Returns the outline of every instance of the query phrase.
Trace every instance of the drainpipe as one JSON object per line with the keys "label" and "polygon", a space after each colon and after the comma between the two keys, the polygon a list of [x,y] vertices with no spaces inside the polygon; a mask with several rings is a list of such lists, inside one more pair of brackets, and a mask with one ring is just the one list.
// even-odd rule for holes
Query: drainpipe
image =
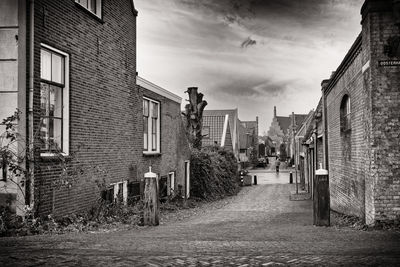
{"label": "drainpipe", "polygon": [[325,91],[329,83],[329,80],[323,80],[321,84],[322,88],[323,110],[323,123],[324,129],[323,140],[324,150],[323,148],[324,154],[324,161],[325,169],[328,170],[329,170],[329,166],[328,155],[329,157],[328,150],[328,131],[327,112],[327,97]]}
{"label": "drainpipe", "polygon": [[29,145],[28,154],[28,167],[25,197],[25,204],[32,207],[33,203],[34,193],[33,195],[34,177],[34,161],[33,163],[34,155],[34,148],[33,109],[33,103],[34,81],[34,0],[30,0],[29,10],[30,14],[29,45],[29,91],[28,114],[28,147]]}

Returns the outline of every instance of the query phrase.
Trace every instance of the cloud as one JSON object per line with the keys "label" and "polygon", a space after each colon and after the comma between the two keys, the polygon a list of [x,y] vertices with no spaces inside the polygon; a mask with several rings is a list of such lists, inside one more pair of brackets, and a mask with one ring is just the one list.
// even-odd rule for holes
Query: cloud
{"label": "cloud", "polygon": [[198,86],[200,91],[204,93],[210,109],[238,107],[241,119],[254,119],[256,114],[264,121],[260,128],[265,130],[272,115],[273,108],[276,104],[281,114],[300,113],[306,113],[317,104],[320,96],[320,82],[329,75],[339,64],[360,31],[360,10],[363,0],[213,0],[135,0],[135,5],[139,12],[137,30],[138,34],[137,63],[139,75],[185,98],[184,92],[188,86]]}
{"label": "cloud", "polygon": [[257,41],[256,43],[256,40],[252,40],[249,36],[245,41],[242,42],[241,47],[243,48],[247,48],[249,46],[256,45]]}

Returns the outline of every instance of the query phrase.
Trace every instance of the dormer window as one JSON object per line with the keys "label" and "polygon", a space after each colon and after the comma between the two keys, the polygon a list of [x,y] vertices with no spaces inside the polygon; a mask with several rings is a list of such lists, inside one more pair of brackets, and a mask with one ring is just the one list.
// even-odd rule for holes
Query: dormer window
{"label": "dormer window", "polygon": [[101,12],[102,0],[75,0],[75,2],[76,2],[89,11],[94,14],[98,17],[101,18]]}

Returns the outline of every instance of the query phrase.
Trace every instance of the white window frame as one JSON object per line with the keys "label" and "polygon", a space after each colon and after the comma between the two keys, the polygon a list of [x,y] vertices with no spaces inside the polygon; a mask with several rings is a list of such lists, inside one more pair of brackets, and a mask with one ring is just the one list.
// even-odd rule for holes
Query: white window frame
{"label": "white window frame", "polygon": [[124,181],[120,182],[114,183],[109,184],[113,187],[113,193],[114,193],[113,197],[113,201],[116,202],[118,198],[119,188],[122,187],[122,191],[123,205],[127,205],[127,201],[128,197],[127,198],[128,193],[127,184],[128,186],[128,181]]}
{"label": "white window frame", "polygon": [[[70,98],[69,89],[69,62],[70,58],[68,53],[66,53],[48,45],[41,43],[41,47],[61,55],[64,56],[64,81],[62,111],[62,124],[63,122],[62,134],[63,138],[62,139],[63,149],[61,155],[65,156],[69,156],[69,96]],[[51,152],[44,152],[39,155],[44,157],[49,156],[54,156],[58,154]]]}
{"label": "white window frame", "polygon": [[187,200],[190,196],[190,162],[191,161],[187,160],[185,162],[184,160],[185,176],[185,194]]}
{"label": "white window frame", "polygon": [[102,17],[102,0],[95,0],[96,2],[96,12],[92,12],[91,9],[91,1],[89,0],[87,0],[88,5],[87,7],[82,4],[80,0],[75,0],[76,4],[77,3],[84,8],[93,14],[100,18]]}
{"label": "white window frame", "polygon": [[[160,113],[161,115],[161,103],[158,101],[147,97],[143,97],[143,100],[145,100],[149,101],[149,110],[147,134],[147,150],[145,150],[143,142],[143,154],[148,155],[155,154],[159,154],[161,150],[160,151],[160,146],[161,142],[160,141],[161,137],[160,136],[161,118]],[[152,142],[152,120],[151,116],[152,112],[152,107],[151,102],[159,104],[158,105],[158,115],[156,131],[157,131],[157,138],[156,140],[157,144],[157,149],[153,151]]]}
{"label": "white window frame", "polygon": [[175,193],[175,172],[169,172],[168,175],[168,182],[169,180],[167,194],[168,196],[176,194]]}

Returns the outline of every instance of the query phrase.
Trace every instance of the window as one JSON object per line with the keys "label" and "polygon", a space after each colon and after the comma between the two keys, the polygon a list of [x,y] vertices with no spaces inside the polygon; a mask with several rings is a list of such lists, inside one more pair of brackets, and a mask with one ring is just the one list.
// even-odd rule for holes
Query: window
{"label": "window", "polygon": [[202,133],[203,138],[205,139],[209,139],[210,137],[210,127],[208,126],[203,126]]}
{"label": "window", "polygon": [[104,200],[108,203],[122,203],[125,205],[127,204],[128,196],[128,184],[127,180],[122,182],[114,183],[110,184],[110,185],[106,190],[102,191],[101,195],[103,200]]}
{"label": "window", "polygon": [[94,14],[98,17],[101,17],[101,11],[102,1],[100,0],[74,0],[78,3],[83,7],[90,11],[90,12]]}
{"label": "window", "polygon": [[56,152],[61,153],[68,154],[69,115],[68,110],[69,97],[68,80],[68,54],[61,52],[46,45],[42,44],[41,51],[41,72],[40,95],[40,127],[41,149],[43,153],[52,153]]}
{"label": "window", "polygon": [[160,103],[156,101],[152,100],[148,98],[143,98],[143,136],[144,142],[143,147],[145,155],[146,154],[156,153],[160,153],[160,118],[159,120],[160,114]]}
{"label": "window", "polygon": [[350,97],[347,95],[345,95],[342,99],[340,109],[340,120],[341,130],[342,132],[347,131],[351,129],[351,106]]}

